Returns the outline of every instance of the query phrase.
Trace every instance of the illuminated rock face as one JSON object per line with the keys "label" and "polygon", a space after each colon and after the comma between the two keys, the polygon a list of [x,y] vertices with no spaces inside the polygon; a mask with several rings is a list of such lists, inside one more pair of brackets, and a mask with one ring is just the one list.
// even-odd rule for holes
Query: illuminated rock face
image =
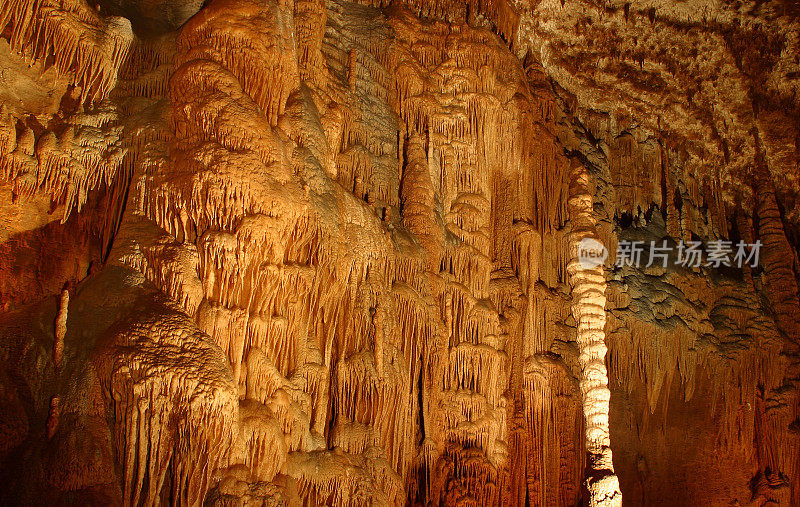
{"label": "illuminated rock face", "polygon": [[[789,2],[610,2],[602,6],[579,0],[523,2],[256,0],[162,1],[0,0],[0,503],[280,505],[731,505],[800,505],[800,303],[798,293],[800,74],[797,8]],[[753,266],[705,266],[712,244],[721,240],[762,245]],[[632,241],[675,247],[666,262],[624,262]],[[703,242],[703,267],[676,265],[679,242]],[[604,263],[586,265],[584,241],[599,241],[610,252]]]}

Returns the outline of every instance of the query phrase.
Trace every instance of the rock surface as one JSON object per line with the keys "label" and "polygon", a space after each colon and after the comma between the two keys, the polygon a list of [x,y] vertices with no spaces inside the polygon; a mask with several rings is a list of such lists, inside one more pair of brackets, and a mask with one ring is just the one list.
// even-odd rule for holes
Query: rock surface
{"label": "rock surface", "polygon": [[[103,0],[0,0],[0,504],[124,505],[800,505],[800,260],[800,7],[789,1],[489,0],[482,2],[299,0]],[[706,259],[720,241],[761,245],[759,258],[745,265],[680,265],[679,248],[696,241]],[[662,261],[625,262],[625,244],[668,246],[672,253]],[[609,258],[587,268],[581,258],[586,239],[605,245]]]}

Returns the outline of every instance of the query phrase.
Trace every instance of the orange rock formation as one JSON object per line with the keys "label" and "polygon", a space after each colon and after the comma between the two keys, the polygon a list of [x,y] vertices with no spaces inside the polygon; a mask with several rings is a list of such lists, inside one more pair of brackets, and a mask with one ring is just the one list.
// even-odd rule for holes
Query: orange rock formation
{"label": "orange rock formation", "polygon": [[[199,505],[800,505],[800,197],[800,9],[791,1],[519,0],[456,1],[234,0],[0,0],[0,504]],[[695,241],[707,257],[718,242],[761,244],[760,258],[744,265],[682,265],[674,253]],[[614,254],[633,241],[669,246],[671,258],[634,263]],[[587,238],[606,246],[609,258],[587,268],[580,256]]]}

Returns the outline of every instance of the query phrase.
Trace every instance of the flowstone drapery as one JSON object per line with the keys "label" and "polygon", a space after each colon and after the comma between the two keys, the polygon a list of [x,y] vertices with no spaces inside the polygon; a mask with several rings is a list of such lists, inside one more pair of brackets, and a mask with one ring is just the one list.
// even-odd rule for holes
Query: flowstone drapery
{"label": "flowstone drapery", "polygon": [[[123,505],[633,505],[800,505],[798,238],[800,234],[798,14],[790,2],[520,1],[167,0],[0,0],[0,502]],[[760,258],[741,265],[681,264],[674,252],[696,242],[706,257],[714,244],[760,244]],[[664,262],[625,262],[618,245],[666,245],[674,253]],[[580,259],[586,238],[607,251],[606,261],[587,267]]]}

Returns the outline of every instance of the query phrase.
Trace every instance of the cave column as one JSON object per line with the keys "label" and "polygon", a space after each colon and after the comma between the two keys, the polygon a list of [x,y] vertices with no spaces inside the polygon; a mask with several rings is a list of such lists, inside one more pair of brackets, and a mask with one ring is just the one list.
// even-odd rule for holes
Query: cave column
{"label": "cave column", "polygon": [[609,399],[608,376],[605,360],[607,349],[605,342],[605,296],[606,284],[603,264],[592,266],[578,261],[582,241],[586,239],[597,239],[596,221],[593,212],[593,196],[590,186],[590,175],[582,163],[574,160],[570,176],[568,209],[571,226],[568,270],[570,284],[572,288],[572,311],[577,327],[577,340],[580,349],[579,362],[581,370],[580,387],[585,424],[585,442],[587,453],[587,474],[586,487],[590,493],[590,506],[622,506],[622,496],[618,480],[613,467],[609,428]]}

